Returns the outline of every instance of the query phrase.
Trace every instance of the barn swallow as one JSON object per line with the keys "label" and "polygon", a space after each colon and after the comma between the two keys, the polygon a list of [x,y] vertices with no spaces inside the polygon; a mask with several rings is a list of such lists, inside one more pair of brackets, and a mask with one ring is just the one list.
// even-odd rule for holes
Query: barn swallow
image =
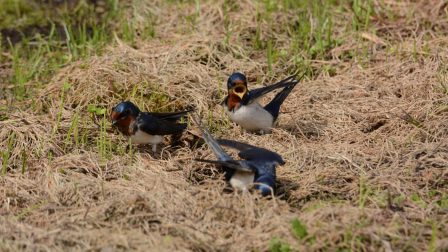
{"label": "barn swallow", "polygon": [[193,110],[192,109],[179,112],[156,113],[154,112],[141,112],[139,108],[130,101],[120,102],[117,106],[115,106],[111,114],[112,126],[116,127],[121,133],[130,138],[132,144],[151,144],[153,153],[157,151],[157,144],[163,141],[163,136],[168,135],[181,134],[188,124],[183,123],[177,123],[175,122]]}
{"label": "barn swallow", "polygon": [[[278,117],[281,105],[302,77],[298,80],[295,79],[296,75],[291,76],[279,82],[262,88],[254,89],[249,91],[248,89],[246,75],[235,71],[228,79],[227,83],[228,95],[222,103],[231,120],[247,130],[253,132],[258,132],[262,134],[270,132],[270,130]],[[262,107],[257,100],[268,93],[280,88],[283,88],[266,106]]]}
{"label": "barn swallow", "polygon": [[[195,159],[196,161],[210,163],[218,165],[224,168],[224,173],[225,179],[229,182],[232,187],[240,190],[247,191],[250,185],[254,184],[256,190],[260,191],[263,196],[271,195],[275,192],[276,170],[276,165],[284,165],[285,163],[280,155],[276,153],[263,148],[256,147],[248,144],[231,140],[221,139],[215,140],[207,129],[203,128],[197,118],[193,116],[193,119],[202,132],[203,137],[209,148],[211,148],[218,160]],[[242,160],[235,160],[225,152],[221,145],[233,148],[239,151],[238,155]]]}

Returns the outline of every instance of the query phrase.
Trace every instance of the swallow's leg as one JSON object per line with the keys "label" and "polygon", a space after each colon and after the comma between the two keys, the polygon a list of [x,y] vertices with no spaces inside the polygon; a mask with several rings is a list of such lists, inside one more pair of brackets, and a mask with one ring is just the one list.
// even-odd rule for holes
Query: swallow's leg
{"label": "swallow's leg", "polygon": [[152,152],[155,153],[156,153],[157,149],[157,144],[153,144],[152,147]]}

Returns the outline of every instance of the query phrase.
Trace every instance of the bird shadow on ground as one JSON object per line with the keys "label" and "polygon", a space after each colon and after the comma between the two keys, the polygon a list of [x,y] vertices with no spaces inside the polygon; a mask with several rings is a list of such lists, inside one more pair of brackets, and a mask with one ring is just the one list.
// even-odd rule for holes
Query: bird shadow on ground
{"label": "bird shadow on ground", "polygon": [[290,193],[293,191],[298,189],[300,185],[296,182],[292,180],[285,178],[277,178],[276,189],[276,197],[289,203],[291,202],[295,202],[298,200]]}

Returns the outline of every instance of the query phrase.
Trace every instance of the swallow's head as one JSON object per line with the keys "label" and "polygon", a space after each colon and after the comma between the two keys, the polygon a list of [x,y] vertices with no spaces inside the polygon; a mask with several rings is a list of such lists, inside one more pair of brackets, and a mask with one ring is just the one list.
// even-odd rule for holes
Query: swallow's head
{"label": "swallow's head", "polygon": [[237,72],[235,72],[229,77],[227,82],[228,94],[231,95],[235,95],[241,99],[242,99],[247,95],[248,91],[247,84],[247,80],[244,74]]}
{"label": "swallow's head", "polygon": [[262,177],[258,178],[255,184],[255,189],[259,191],[260,192],[262,196],[267,196],[272,195],[275,191],[275,178],[270,176],[265,176],[267,177]]}
{"label": "swallow's head", "polygon": [[126,101],[120,103],[112,109],[111,118],[112,126],[117,127],[123,132],[123,131],[127,131],[131,122],[137,117],[140,112],[139,108],[131,102],[130,101]]}
{"label": "swallow's head", "polygon": [[256,188],[261,194],[261,195],[265,197],[266,196],[272,195],[274,192],[272,188],[273,187],[271,187],[267,185],[261,184],[263,185],[259,185],[258,188]]}

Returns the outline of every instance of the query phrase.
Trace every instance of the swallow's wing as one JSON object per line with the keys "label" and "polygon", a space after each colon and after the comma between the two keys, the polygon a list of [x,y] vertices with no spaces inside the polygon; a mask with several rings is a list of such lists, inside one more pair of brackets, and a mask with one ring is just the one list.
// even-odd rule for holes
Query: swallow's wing
{"label": "swallow's wing", "polygon": [[188,110],[176,112],[160,112],[162,113],[156,112],[145,112],[145,114],[147,114],[151,115],[151,116],[170,121],[175,121],[185,116],[189,113],[195,110],[193,109],[188,109]]}
{"label": "swallow's wing", "polygon": [[202,132],[203,138],[207,144],[212,150],[219,161],[226,161],[233,160],[223,149],[207,130],[208,129],[203,128],[197,116],[193,115],[193,119],[201,131]]}
{"label": "swallow's wing", "polygon": [[263,160],[267,162],[274,162],[284,166],[285,162],[280,155],[276,153],[263,148],[254,148],[249,150],[243,151],[238,154],[240,158],[247,160]]}
{"label": "swallow's wing", "polygon": [[285,164],[285,163],[281,156],[278,154],[269,150],[262,148],[261,148],[244,143],[239,142],[231,140],[222,139],[218,139],[220,140],[217,140],[219,144],[230,147],[236,149],[240,151],[238,154],[240,158],[247,160],[261,160],[275,162],[282,165]]}
{"label": "swallow's wing", "polygon": [[175,123],[154,117],[147,113],[141,113],[137,119],[137,124],[138,128],[150,135],[164,135],[177,134],[182,132],[187,126],[187,124],[181,124]]}
{"label": "swallow's wing", "polygon": [[245,102],[249,103],[274,90],[285,87],[287,86],[296,84],[299,81],[295,80],[296,75],[293,75],[276,83],[268,86],[250,90]]}
{"label": "swallow's wing", "polygon": [[248,164],[244,161],[236,160],[230,160],[224,161],[216,160],[196,159],[194,160],[196,161],[208,163],[219,165],[221,166],[235,170],[249,172],[253,172],[253,169],[247,165]]}
{"label": "swallow's wing", "polygon": [[239,151],[243,151],[248,150],[254,148],[258,148],[249,144],[243,143],[237,141],[224,139],[218,139],[217,142],[221,145],[233,148],[239,150]]}

